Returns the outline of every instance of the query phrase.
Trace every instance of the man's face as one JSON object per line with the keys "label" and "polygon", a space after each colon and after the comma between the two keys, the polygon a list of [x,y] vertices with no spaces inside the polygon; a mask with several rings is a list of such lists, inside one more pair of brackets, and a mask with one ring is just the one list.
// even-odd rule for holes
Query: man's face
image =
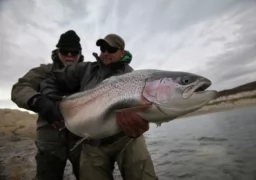
{"label": "man's face", "polygon": [[70,65],[78,62],[81,56],[81,51],[75,48],[61,48],[59,49],[58,49],[57,53],[60,60],[65,66],[68,65]]}
{"label": "man's face", "polygon": [[104,44],[100,46],[101,54],[100,52],[100,57],[103,63],[106,65],[116,62],[120,60],[124,57],[125,53],[124,50],[121,50],[117,48],[109,46],[108,44]]}

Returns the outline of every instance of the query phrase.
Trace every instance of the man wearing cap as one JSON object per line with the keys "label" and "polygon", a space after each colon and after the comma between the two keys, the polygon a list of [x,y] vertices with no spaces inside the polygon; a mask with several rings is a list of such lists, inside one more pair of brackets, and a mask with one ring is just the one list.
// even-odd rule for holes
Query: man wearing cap
{"label": "man wearing cap", "polygon": [[[49,77],[51,72],[55,70],[60,69],[68,65],[75,64],[83,61],[82,49],[80,43],[80,39],[74,30],[69,30],[61,35],[56,47],[58,49],[53,50],[51,56],[53,63],[47,64],[43,64],[28,71],[24,76],[18,79],[18,82],[13,85],[11,95],[12,101],[22,108],[33,111],[39,114],[37,122],[37,134],[35,143],[37,148],[36,161],[36,177],[40,180],[62,180],[67,159],[69,159],[73,168],[73,172],[77,179],[79,179],[79,170],[80,148],[79,147],[73,151],[68,150],[72,148],[79,138],[66,129],[58,131],[62,124],[58,119],[61,119],[61,114],[56,110],[51,108],[56,106],[39,94],[40,84],[43,80]],[[50,108],[53,116],[58,118],[51,117],[51,114],[47,114]],[[65,92],[60,92],[64,95],[65,95]]]}
{"label": "man wearing cap", "polygon": [[[80,180],[113,180],[114,163],[117,162],[122,176],[124,180],[155,180],[157,179],[151,158],[146,145],[145,140],[142,134],[149,129],[148,123],[139,117],[136,113],[126,112],[117,116],[117,122],[122,130],[120,133],[103,139],[97,140],[90,139],[85,141],[82,144],[80,175]],[[103,39],[99,39],[95,44],[100,47],[101,52],[99,58],[96,53],[93,53],[97,61],[95,62],[85,62],[66,67],[63,69],[53,72],[53,76],[45,80],[41,85],[41,92],[46,97],[52,100],[54,104],[58,104],[55,97],[59,94],[58,89],[65,89],[72,93],[87,90],[94,87],[108,77],[125,73],[128,73],[134,70],[129,65],[132,59],[132,55],[125,49],[125,42],[121,37],[115,34],[109,34]],[[57,119],[59,118],[49,111],[47,112]],[[58,109],[57,105],[55,109]]]}

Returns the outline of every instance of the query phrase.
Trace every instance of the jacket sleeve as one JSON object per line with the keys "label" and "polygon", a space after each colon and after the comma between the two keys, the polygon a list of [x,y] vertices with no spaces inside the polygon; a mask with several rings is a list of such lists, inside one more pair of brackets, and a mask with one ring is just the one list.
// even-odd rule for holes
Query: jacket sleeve
{"label": "jacket sleeve", "polygon": [[57,97],[74,93],[75,92],[79,91],[81,83],[81,79],[92,71],[92,63],[90,62],[82,62],[72,65],[68,66],[62,69],[58,70],[52,72],[50,77],[45,80],[41,83],[40,89],[40,93],[44,94],[50,98],[54,99],[54,97]]}
{"label": "jacket sleeve", "polygon": [[50,73],[52,66],[53,65],[50,64],[46,65],[42,65],[39,67],[33,68],[22,77],[18,79],[18,80],[13,86],[11,92],[11,100],[15,103],[16,103],[18,107],[30,110],[27,103],[30,98],[39,93],[40,85],[40,84]]}

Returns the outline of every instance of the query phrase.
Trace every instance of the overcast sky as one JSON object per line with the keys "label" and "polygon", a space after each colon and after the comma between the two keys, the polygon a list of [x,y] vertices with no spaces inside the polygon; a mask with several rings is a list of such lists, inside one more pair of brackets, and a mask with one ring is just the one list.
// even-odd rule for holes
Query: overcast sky
{"label": "overcast sky", "polygon": [[256,14],[256,0],[250,0],[142,0],[130,1],[108,0],[6,0],[0,0],[0,63],[0,107],[17,107],[10,101],[10,91],[13,84],[30,69],[42,63],[51,63],[50,55],[59,38],[60,34],[70,29],[75,30],[81,38],[81,42],[86,61],[94,61],[92,52],[99,52],[95,44],[96,40],[110,33],[116,33],[122,36],[126,42],[126,47],[133,55],[133,60],[131,64],[135,69],[154,68],[169,70],[181,70],[200,74],[209,78],[214,82],[212,88],[220,90],[229,88],[255,80],[256,74],[256,24],[255,20]]}

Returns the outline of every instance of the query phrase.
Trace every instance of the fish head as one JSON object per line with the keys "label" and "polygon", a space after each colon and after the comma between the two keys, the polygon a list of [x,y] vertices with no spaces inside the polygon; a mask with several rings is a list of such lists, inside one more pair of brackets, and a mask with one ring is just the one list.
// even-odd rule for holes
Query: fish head
{"label": "fish head", "polygon": [[143,90],[143,97],[149,101],[161,111],[161,113],[165,114],[167,118],[170,117],[178,117],[189,113],[199,109],[213,99],[217,97],[217,91],[213,90],[207,90],[213,83],[208,79],[199,75],[185,72],[173,72],[163,71],[159,72],[152,73],[146,81],[145,86]]}

